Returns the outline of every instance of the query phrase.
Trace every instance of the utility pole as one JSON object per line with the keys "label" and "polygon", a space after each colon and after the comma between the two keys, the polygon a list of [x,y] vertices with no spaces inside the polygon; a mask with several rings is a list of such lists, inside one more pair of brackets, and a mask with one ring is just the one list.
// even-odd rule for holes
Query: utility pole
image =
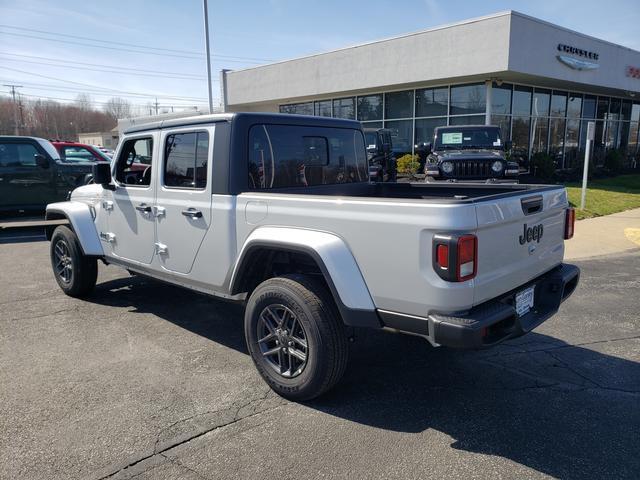
{"label": "utility pole", "polygon": [[157,116],[158,114],[158,101],[156,96],[155,101],[155,112]]}
{"label": "utility pole", "polygon": [[204,17],[205,37],[205,43],[206,57],[207,69],[208,89],[208,93],[209,113],[212,115],[213,111],[212,82],[211,77],[210,46],[209,41],[209,32],[208,11],[208,7],[207,0],[203,0]]}
{"label": "utility pole", "polygon": [[22,85],[10,84],[3,84],[3,86],[10,87],[14,106],[14,131],[15,135],[19,135],[19,131],[18,110],[18,106],[16,98],[16,88],[22,88]]}

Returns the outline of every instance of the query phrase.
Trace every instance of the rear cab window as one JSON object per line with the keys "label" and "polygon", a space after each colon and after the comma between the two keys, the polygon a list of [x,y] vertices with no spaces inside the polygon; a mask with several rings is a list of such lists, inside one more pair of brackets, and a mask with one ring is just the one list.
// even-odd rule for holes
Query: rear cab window
{"label": "rear cab window", "polygon": [[251,127],[249,134],[248,168],[249,172],[248,187],[252,190],[261,190],[274,188],[337,184],[368,181],[368,165],[363,134],[360,130],[347,128],[313,127],[290,125],[277,125],[259,124]]}

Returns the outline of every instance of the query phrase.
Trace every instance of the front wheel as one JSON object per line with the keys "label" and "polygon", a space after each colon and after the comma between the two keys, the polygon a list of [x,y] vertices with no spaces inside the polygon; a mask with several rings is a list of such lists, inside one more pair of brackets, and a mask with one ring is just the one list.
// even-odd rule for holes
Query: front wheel
{"label": "front wheel", "polygon": [[348,355],[347,337],[341,320],[330,294],[322,283],[308,276],[300,275],[287,275],[266,280],[257,287],[249,299],[245,315],[245,334],[248,348],[253,361],[261,376],[276,393],[291,400],[301,401],[315,398],[332,388],[340,379],[345,371]]}
{"label": "front wheel", "polygon": [[66,226],[58,226],[54,231],[51,239],[50,250],[51,264],[56,281],[65,294],[74,297],[82,297],[88,295],[95,286],[97,278],[97,262],[95,258],[84,255],[76,234]]}

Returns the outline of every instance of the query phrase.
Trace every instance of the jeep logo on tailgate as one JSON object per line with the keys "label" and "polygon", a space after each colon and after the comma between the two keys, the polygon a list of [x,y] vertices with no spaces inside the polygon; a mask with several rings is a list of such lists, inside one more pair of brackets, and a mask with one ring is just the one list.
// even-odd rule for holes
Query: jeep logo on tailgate
{"label": "jeep logo on tailgate", "polygon": [[534,240],[539,243],[543,235],[543,225],[541,224],[532,227],[528,227],[525,222],[523,234],[519,238],[519,244],[523,245]]}

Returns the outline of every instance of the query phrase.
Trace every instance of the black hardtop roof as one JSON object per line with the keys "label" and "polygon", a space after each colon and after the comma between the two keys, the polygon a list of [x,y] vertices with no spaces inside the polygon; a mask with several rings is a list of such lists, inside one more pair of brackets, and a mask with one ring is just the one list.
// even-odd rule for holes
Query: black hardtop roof
{"label": "black hardtop roof", "polygon": [[30,136],[10,135],[0,135],[0,139],[5,140],[18,140],[25,139],[41,141],[49,141],[45,139],[40,137]]}
{"label": "black hardtop roof", "polygon": [[487,128],[498,129],[501,127],[494,125],[461,125],[457,126],[453,125],[448,125],[450,126],[442,126],[436,127],[436,130],[449,130],[447,129],[456,130],[465,130],[483,128]]}
{"label": "black hardtop roof", "polygon": [[204,115],[195,116],[173,119],[168,119],[132,126],[124,130],[124,134],[134,133],[167,128],[173,128],[185,126],[213,124],[219,122],[229,122],[234,123],[239,122],[243,124],[263,123],[272,124],[289,124],[310,126],[352,128],[361,129],[361,124],[354,120],[339,119],[326,117],[285,114],[276,113],[244,112],[230,113]]}

